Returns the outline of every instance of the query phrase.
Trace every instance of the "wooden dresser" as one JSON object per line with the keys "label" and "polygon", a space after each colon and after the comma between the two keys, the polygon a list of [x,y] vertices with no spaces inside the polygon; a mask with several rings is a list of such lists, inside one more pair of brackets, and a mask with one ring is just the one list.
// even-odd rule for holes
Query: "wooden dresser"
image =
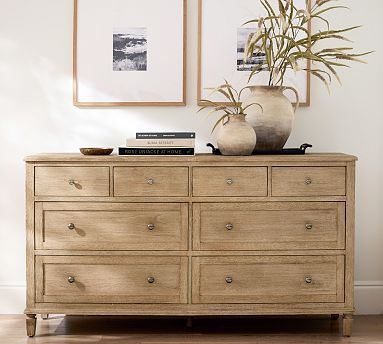
{"label": "wooden dresser", "polygon": [[343,335],[350,336],[354,303],[354,199],[355,157],[342,154],[310,154],[302,156],[274,156],[228,157],[205,155],[190,157],[85,157],[78,154],[46,154],[26,157],[27,244],[27,335],[35,336],[36,314],[101,315],[168,315],[189,317],[211,315],[284,315],[327,314],[334,318],[343,315]]}

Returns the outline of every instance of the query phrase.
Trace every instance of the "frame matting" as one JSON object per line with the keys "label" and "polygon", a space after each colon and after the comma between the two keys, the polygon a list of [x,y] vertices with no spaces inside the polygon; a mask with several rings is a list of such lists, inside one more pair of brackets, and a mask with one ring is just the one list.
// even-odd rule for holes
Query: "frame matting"
{"label": "frame matting", "polygon": [[187,0],[74,0],[73,59],[73,103],[77,106],[99,107],[108,106],[186,106],[186,22]]}
{"label": "frame matting", "polygon": [[[225,79],[238,90],[247,85],[247,81],[250,73],[249,71],[238,71],[236,62],[237,56],[238,32],[238,28],[251,28],[251,25],[243,26],[241,25],[248,21],[265,15],[261,4],[255,0],[198,0],[198,78],[197,101],[199,106],[210,105],[202,100],[205,99],[211,100],[221,105],[231,105],[220,95],[209,96],[209,91],[204,88],[215,87],[223,84]],[[303,71],[295,73],[291,71],[286,79],[285,86],[290,86],[296,88],[300,96],[300,106],[310,106],[310,73]],[[267,84],[266,79],[262,81],[262,76],[257,82],[258,74],[250,81],[249,85],[261,85]],[[310,69],[310,62],[307,60],[307,68]],[[311,31],[311,22],[308,26],[309,33]],[[300,1],[304,4],[306,0],[296,0],[296,2]],[[295,97],[292,95],[291,100],[295,101]]]}

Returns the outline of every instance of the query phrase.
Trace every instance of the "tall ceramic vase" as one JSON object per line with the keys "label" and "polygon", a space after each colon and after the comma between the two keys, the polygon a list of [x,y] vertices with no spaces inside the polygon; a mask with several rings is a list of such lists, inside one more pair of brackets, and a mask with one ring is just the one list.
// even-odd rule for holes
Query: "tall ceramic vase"
{"label": "tall ceramic vase", "polygon": [[[258,107],[252,106],[247,109],[247,114],[246,119],[250,125],[254,128],[257,136],[257,141],[255,150],[260,152],[281,150],[290,136],[292,129],[295,112],[299,104],[299,96],[297,91],[293,87],[265,86],[254,86],[250,88],[251,94],[243,103],[244,107],[252,103],[259,103],[264,110],[260,112]],[[294,108],[289,99],[282,93],[287,90],[292,90],[295,94],[297,100]]]}
{"label": "tall ceramic vase", "polygon": [[254,130],[251,125],[249,125],[245,119],[245,115],[229,115],[227,120],[219,130],[217,140],[218,147],[223,155],[251,155],[254,150],[256,143],[256,135]]}

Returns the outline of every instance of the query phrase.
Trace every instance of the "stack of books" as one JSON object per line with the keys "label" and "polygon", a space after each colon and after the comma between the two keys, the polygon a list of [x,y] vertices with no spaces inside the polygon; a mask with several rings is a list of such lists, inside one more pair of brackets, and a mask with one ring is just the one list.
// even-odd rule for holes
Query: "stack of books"
{"label": "stack of books", "polygon": [[118,155],[123,155],[140,156],[138,155],[149,156],[157,155],[162,156],[186,156],[195,155],[195,132],[162,132],[157,133],[137,133],[135,139],[127,139],[126,146],[118,148]]}

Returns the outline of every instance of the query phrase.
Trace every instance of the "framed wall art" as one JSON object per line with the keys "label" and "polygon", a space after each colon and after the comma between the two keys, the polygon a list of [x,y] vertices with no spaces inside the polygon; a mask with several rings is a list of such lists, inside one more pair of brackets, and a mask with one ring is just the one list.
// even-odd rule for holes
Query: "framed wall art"
{"label": "framed wall art", "polygon": [[[244,50],[249,34],[255,31],[255,26],[242,25],[250,20],[267,15],[259,0],[199,0],[199,24],[198,43],[199,47],[198,62],[198,85],[197,96],[199,105],[209,105],[202,100],[207,99],[220,104],[227,104],[220,94],[211,96],[206,88],[216,87],[223,84],[226,78],[235,89],[240,89],[247,85],[249,76],[251,72],[251,63],[243,64]],[[310,73],[306,71],[287,71],[284,84],[295,88],[299,92],[300,106],[310,106]],[[249,85],[268,85],[268,74],[262,72],[252,78]],[[306,8],[306,0],[295,0],[294,3],[297,7]],[[310,68],[310,61],[304,61],[304,67]],[[256,56],[252,62],[256,63],[258,58],[263,56]],[[291,100],[295,102],[295,97],[292,93]],[[307,29],[311,30],[309,22]]]}
{"label": "framed wall art", "polygon": [[166,106],[177,105],[181,106],[186,104],[186,0],[74,0],[73,66],[73,100],[75,106]]}

